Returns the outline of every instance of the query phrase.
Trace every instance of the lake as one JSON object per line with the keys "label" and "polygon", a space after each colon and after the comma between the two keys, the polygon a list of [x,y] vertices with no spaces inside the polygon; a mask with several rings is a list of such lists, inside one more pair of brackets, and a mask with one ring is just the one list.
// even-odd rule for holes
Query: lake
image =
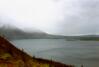
{"label": "lake", "polygon": [[21,49],[25,49],[23,50],[29,54],[29,55],[38,57],[52,60],[61,62],[67,64],[73,64],[77,67],[80,67],[83,63],[84,67],[99,67],[99,41],[67,41],[64,39],[26,39],[22,40],[15,40],[11,42],[17,47]]}

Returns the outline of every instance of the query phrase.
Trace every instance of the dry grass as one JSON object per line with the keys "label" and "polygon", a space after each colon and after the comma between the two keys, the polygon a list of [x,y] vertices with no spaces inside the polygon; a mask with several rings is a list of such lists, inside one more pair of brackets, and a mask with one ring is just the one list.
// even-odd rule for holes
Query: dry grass
{"label": "dry grass", "polygon": [[5,39],[2,37],[0,37],[0,67],[73,67],[75,66],[63,64],[58,62],[55,62],[50,60],[46,60],[38,58],[34,58],[30,56],[24,52],[18,49],[10,43]]}

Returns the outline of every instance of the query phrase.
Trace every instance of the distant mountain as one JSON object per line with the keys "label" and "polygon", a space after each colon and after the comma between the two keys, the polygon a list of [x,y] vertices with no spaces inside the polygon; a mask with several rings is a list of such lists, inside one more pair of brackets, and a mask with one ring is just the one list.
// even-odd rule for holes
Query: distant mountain
{"label": "distant mountain", "polygon": [[48,38],[46,39],[53,38],[57,39],[60,38],[64,38],[64,36],[56,35],[47,34],[47,33],[40,31],[36,31],[36,30],[31,32],[25,31],[22,30],[16,27],[9,25],[5,25],[1,27],[0,28],[0,34],[6,37],[6,38],[11,40],[12,39],[31,39],[44,38]]}
{"label": "distant mountain", "polygon": [[60,39],[71,40],[69,41],[74,40],[86,40],[84,41],[92,40],[96,40],[94,41],[98,40],[99,42],[99,35],[84,35],[74,36],[70,36],[56,35],[48,34],[39,30],[37,32],[36,30],[31,32],[27,31],[24,31],[14,26],[8,25],[3,25],[5,26],[1,26],[0,29],[0,34],[4,36],[5,37],[10,40],[15,39],[43,39],[41,38],[46,39]]}
{"label": "distant mountain", "polygon": [[37,31],[31,32],[25,32],[22,30],[16,27],[14,27],[9,25],[5,25],[5,26],[0,27],[0,34],[4,36],[8,39],[21,39],[34,38],[41,38],[47,34],[43,32],[35,32]]}
{"label": "distant mountain", "polygon": [[75,40],[88,41],[99,41],[99,35],[81,35],[77,36],[66,36],[65,39],[68,40]]}

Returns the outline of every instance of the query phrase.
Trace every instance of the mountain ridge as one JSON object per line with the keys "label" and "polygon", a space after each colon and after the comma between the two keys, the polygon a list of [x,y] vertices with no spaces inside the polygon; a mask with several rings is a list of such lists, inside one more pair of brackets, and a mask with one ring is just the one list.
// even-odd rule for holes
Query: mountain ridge
{"label": "mountain ridge", "polygon": [[39,37],[39,39],[43,38],[48,39],[53,38],[57,39],[60,38],[64,38],[64,36],[60,35],[54,35],[46,33],[42,31],[30,31],[30,32],[22,30],[16,27],[11,26],[13,27],[9,26],[4,26],[0,27],[0,33],[8,39],[38,39]]}
{"label": "mountain ridge", "polygon": [[85,41],[92,40],[99,40],[99,35],[93,35],[95,34],[91,35],[93,34],[89,35],[90,34],[83,35],[69,36],[59,35],[49,34],[42,31],[30,31],[30,32],[22,30],[16,27],[8,25],[9,26],[6,25],[1,27],[0,28],[0,34],[4,36],[8,39],[10,40],[19,39],[59,39],[72,40],[87,40]]}

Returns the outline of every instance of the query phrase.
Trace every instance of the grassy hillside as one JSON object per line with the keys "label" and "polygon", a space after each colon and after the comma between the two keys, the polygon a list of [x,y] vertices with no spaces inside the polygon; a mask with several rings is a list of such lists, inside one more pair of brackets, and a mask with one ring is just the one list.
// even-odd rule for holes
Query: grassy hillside
{"label": "grassy hillside", "polygon": [[0,67],[74,67],[72,65],[68,65],[57,62],[52,61],[48,60],[46,60],[39,58],[34,58],[30,56],[24,52],[20,50],[7,41],[7,40],[0,36]]}

